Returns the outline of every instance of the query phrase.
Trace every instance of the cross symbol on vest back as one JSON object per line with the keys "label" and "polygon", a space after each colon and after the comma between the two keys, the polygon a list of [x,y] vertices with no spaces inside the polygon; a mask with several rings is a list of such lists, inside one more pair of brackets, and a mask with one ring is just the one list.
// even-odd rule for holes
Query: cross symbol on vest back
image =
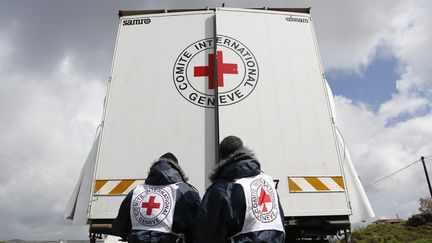
{"label": "cross symbol on vest back", "polygon": [[150,202],[143,202],[141,206],[142,208],[146,208],[146,215],[150,215],[152,214],[152,210],[155,209],[159,209],[160,207],[160,203],[156,203],[155,200],[155,196],[150,196],[149,201]]}
{"label": "cross symbol on vest back", "polygon": [[[223,63],[223,52],[221,51],[217,51],[217,71],[218,87],[223,87],[224,85],[224,74],[238,74],[238,72],[237,68],[238,68],[237,64],[227,63]],[[194,67],[194,76],[197,77],[208,76],[208,86],[209,90],[214,89],[214,67],[215,69],[214,60],[214,54],[208,54],[208,60],[209,66],[200,66]]]}
{"label": "cross symbol on vest back", "polygon": [[270,197],[269,194],[267,194],[265,190],[261,187],[261,188],[258,204],[259,206],[263,206],[262,208],[262,212],[266,213],[267,211],[268,213],[268,210],[266,206],[266,203],[270,203],[272,202]]}

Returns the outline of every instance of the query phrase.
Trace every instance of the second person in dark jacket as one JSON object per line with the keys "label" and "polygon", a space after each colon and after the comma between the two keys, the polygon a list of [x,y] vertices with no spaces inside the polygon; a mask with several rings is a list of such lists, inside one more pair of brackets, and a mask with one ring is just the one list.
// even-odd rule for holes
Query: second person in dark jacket
{"label": "second person in dark jacket", "polygon": [[284,216],[275,187],[274,183],[271,177],[262,173],[260,164],[251,151],[244,147],[240,138],[233,136],[229,136],[222,141],[219,147],[219,157],[220,161],[210,178],[213,183],[207,190],[199,207],[194,225],[194,242],[198,243],[253,242],[283,243],[285,238],[283,223]]}

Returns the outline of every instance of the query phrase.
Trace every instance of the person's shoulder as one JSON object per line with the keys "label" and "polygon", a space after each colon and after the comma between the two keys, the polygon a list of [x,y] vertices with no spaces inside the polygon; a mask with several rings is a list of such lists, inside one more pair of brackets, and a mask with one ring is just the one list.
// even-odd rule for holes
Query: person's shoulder
{"label": "person's shoulder", "polygon": [[218,192],[225,193],[233,188],[234,185],[235,187],[235,181],[231,179],[221,178],[219,178],[212,183],[207,190],[208,191]]}
{"label": "person's shoulder", "polygon": [[178,183],[177,184],[177,185],[180,191],[185,193],[188,192],[194,192],[198,193],[198,190],[192,185],[186,182],[180,182]]}

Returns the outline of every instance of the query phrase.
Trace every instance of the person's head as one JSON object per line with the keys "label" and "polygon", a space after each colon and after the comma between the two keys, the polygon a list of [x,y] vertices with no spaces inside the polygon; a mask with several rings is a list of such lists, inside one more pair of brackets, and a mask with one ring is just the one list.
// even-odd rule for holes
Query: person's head
{"label": "person's head", "polygon": [[219,157],[219,160],[223,160],[238,150],[243,148],[243,143],[241,139],[235,136],[228,136],[223,139],[219,145],[219,149],[218,153]]}
{"label": "person's head", "polygon": [[159,158],[162,159],[167,159],[172,161],[176,163],[177,164],[178,164],[178,160],[177,159],[172,153],[168,152],[164,154]]}

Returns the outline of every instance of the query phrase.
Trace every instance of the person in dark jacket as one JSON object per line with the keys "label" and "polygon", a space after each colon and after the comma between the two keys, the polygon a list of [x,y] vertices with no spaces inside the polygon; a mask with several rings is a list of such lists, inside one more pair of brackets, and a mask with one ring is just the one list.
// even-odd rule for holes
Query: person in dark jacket
{"label": "person in dark jacket", "polygon": [[200,202],[200,198],[198,193],[194,187],[186,183],[187,179],[178,164],[177,158],[172,153],[167,153],[162,156],[151,166],[150,171],[143,185],[139,185],[128,194],[121,204],[118,214],[112,225],[113,231],[124,240],[133,243],[156,242],[160,243],[179,242],[191,242],[193,230],[193,221],[195,214]]}
{"label": "person in dark jacket", "polygon": [[267,242],[275,243],[284,242],[285,234],[284,232],[283,221],[284,216],[275,187],[274,183],[271,177],[262,173],[260,164],[251,151],[243,146],[243,142],[240,138],[233,136],[228,136],[220,143],[219,150],[219,162],[210,178],[213,183],[207,190],[198,209],[194,224],[194,242],[198,243],[205,242],[209,243],[242,242]]}

